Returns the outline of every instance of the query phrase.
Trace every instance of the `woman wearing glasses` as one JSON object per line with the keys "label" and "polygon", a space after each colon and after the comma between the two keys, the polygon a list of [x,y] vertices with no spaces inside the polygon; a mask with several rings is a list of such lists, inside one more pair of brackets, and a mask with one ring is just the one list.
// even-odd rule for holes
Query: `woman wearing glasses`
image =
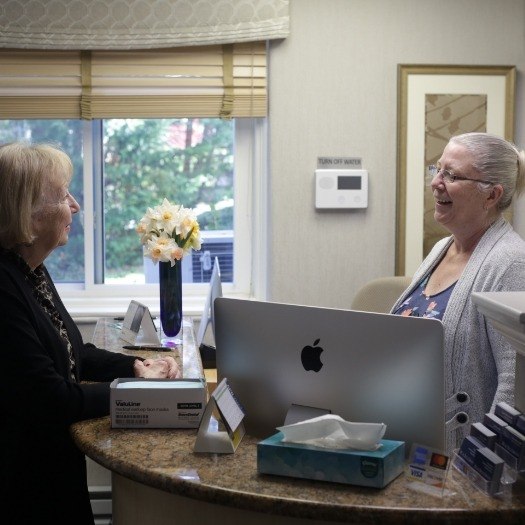
{"label": "woman wearing glasses", "polygon": [[484,413],[493,410],[496,403],[503,401],[513,404],[515,353],[508,341],[488,324],[471,299],[472,292],[525,290],[525,243],[501,214],[524,187],[525,154],[503,138],[484,133],[468,133],[451,138],[436,166],[428,167],[432,177],[431,188],[435,201],[434,219],[450,232],[451,236],[438,241],[416,272],[411,284],[398,300],[391,311],[396,314],[438,318],[443,321],[445,336],[445,372],[447,447],[449,452],[460,444],[473,422],[482,421]]}

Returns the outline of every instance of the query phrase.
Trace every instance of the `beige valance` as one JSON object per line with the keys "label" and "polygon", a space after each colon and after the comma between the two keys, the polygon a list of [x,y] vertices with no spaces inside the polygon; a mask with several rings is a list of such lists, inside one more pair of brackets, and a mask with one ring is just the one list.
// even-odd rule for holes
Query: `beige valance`
{"label": "beige valance", "polygon": [[0,47],[24,49],[107,50],[170,48],[177,46],[195,46],[241,42],[260,41],[286,37],[289,32],[289,0],[9,0],[0,3]]}

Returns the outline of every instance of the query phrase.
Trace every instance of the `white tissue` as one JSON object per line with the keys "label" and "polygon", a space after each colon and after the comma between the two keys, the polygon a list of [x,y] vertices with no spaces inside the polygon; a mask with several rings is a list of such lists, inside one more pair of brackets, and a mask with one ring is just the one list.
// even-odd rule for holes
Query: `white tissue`
{"label": "white tissue", "polygon": [[284,434],[283,442],[300,443],[324,448],[337,449],[377,450],[381,446],[380,441],[386,432],[386,425],[382,423],[361,423],[347,422],[337,415],[328,414],[289,425],[276,428]]}

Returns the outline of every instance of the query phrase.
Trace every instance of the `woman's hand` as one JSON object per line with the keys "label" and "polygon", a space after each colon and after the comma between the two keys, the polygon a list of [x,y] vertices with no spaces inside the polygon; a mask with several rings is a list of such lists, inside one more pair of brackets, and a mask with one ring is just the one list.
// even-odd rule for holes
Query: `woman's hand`
{"label": "woman's hand", "polygon": [[134,367],[135,377],[150,378],[164,378],[173,379],[183,377],[180,369],[174,358],[170,356],[166,356],[161,358],[153,359],[148,358],[143,361],[137,360],[134,363]]}

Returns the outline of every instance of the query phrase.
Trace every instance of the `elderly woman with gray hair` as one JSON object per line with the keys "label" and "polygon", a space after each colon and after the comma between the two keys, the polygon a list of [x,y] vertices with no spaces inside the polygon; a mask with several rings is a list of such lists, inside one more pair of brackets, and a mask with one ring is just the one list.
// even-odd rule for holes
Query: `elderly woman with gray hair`
{"label": "elderly woman with gray hair", "polygon": [[178,365],[172,357],[145,360],[106,351],[84,343],[76,326],[63,304],[44,264],[45,258],[58,247],[67,244],[73,216],[80,210],[79,205],[68,189],[72,174],[71,160],[62,150],[48,145],[35,145],[19,142],[0,146],[0,329],[2,335],[1,351],[4,370],[0,384],[0,409],[2,425],[0,433],[0,502],[5,523],[47,523],[94,524],[87,486],[85,457],[75,445],[69,433],[69,426],[76,421],[109,415],[110,381],[117,377],[135,377],[171,378],[180,376]]}
{"label": "elderly woman with gray hair", "polygon": [[472,292],[525,290],[525,243],[502,215],[523,188],[525,175],[525,153],[500,137],[484,133],[465,133],[451,138],[436,166],[430,166],[431,186],[435,202],[434,218],[450,232],[451,236],[438,241],[416,272],[411,284],[394,305],[391,313],[440,319],[444,324],[446,441],[448,452],[459,446],[463,438],[469,431],[470,423],[482,420],[485,413],[493,410],[497,402],[513,403],[515,364],[515,352],[509,342],[486,321],[471,299]]}

